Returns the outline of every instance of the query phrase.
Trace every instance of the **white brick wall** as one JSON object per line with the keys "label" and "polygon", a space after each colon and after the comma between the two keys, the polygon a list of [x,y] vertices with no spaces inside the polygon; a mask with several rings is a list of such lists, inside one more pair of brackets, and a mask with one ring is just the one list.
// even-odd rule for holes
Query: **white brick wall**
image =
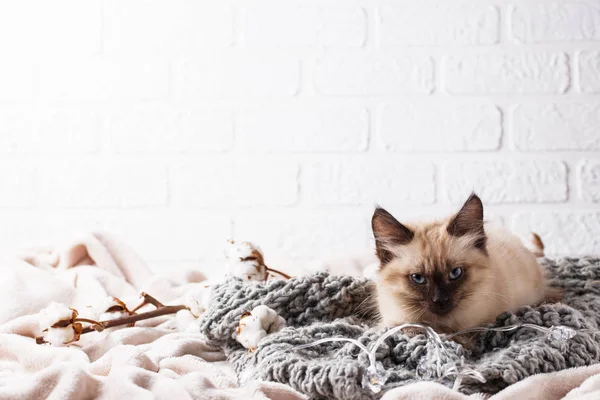
{"label": "white brick wall", "polygon": [[498,10],[494,5],[486,4],[467,5],[463,4],[443,4],[449,2],[438,2],[435,6],[425,7],[421,6],[395,5],[384,4],[378,10],[380,33],[380,45],[385,46],[457,46],[490,45],[498,42],[499,34],[499,19]]}
{"label": "white brick wall", "polygon": [[474,103],[466,105],[444,104],[434,104],[430,102],[416,101],[386,106],[383,110],[381,118],[380,135],[387,149],[399,152],[470,152],[495,150],[499,148],[502,135],[502,114],[500,109],[492,104],[482,104]]}
{"label": "white brick wall", "polygon": [[323,95],[350,96],[354,95],[363,96],[402,94],[428,94],[432,92],[435,86],[434,81],[434,63],[432,58],[427,56],[398,56],[378,53],[374,54],[330,55],[316,61],[314,67],[315,73],[314,85],[317,92]]}
{"label": "white brick wall", "polygon": [[0,249],[8,251],[19,245],[54,241],[88,229],[106,229],[122,235],[156,268],[208,265],[208,272],[216,270],[225,238],[257,240],[274,263],[300,263],[313,259],[371,252],[369,221],[375,202],[404,218],[441,215],[454,210],[473,188],[484,197],[488,218],[506,223],[522,234],[534,230],[542,235],[551,254],[600,253],[600,4],[595,0],[428,0],[424,2],[373,0],[238,1],[155,0],[41,1],[0,2],[0,175]]}
{"label": "white brick wall", "polygon": [[445,72],[446,80],[444,89],[450,94],[460,95],[479,94],[483,95],[492,94],[562,94],[568,89],[570,82],[569,58],[563,53],[537,52],[537,50],[527,51],[521,51],[496,54],[477,53],[460,56],[450,56],[445,59]]}
{"label": "white brick wall", "polygon": [[578,91],[583,93],[596,94],[600,94],[600,51],[594,52],[581,52],[578,56],[579,76],[578,87]]}
{"label": "white brick wall", "polygon": [[290,46],[299,47],[361,47],[365,44],[367,25],[367,15],[362,8],[354,6],[345,6],[341,3],[329,6],[292,3],[277,3],[262,1],[248,6],[245,10],[246,15],[243,40],[244,44],[250,47],[281,47],[285,48]]}
{"label": "white brick wall", "polygon": [[514,160],[510,161],[477,161],[467,162],[459,161],[442,165],[442,181],[443,193],[448,200],[454,203],[460,203],[471,190],[475,190],[489,204],[516,203],[558,203],[567,201],[567,173],[564,163],[557,161],[527,161]]}
{"label": "white brick wall", "polygon": [[531,44],[540,43],[557,43],[563,41],[568,42],[600,40],[600,31],[597,27],[600,23],[600,5],[595,1],[582,2],[568,1],[547,1],[528,4],[522,4],[509,7],[508,13],[510,34],[513,38],[521,43]]}

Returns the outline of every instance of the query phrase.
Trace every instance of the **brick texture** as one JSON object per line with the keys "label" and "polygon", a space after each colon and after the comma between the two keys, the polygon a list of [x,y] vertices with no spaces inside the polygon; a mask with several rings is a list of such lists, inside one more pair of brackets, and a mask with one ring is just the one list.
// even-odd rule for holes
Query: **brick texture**
{"label": "brick texture", "polygon": [[579,167],[578,171],[579,193],[581,197],[584,201],[595,203],[600,203],[600,160],[589,161],[591,160],[584,160]]}
{"label": "brick texture", "polygon": [[596,94],[600,93],[600,52],[583,52],[579,54],[578,62],[579,70],[579,76],[578,89],[580,92],[587,93]]}
{"label": "brick texture", "polygon": [[40,201],[53,206],[64,207],[119,207],[126,208],[133,207],[166,206],[167,200],[166,168],[153,163],[123,162],[104,163],[100,162],[57,162],[39,166],[39,176],[41,188]]}
{"label": "brick texture", "polygon": [[412,93],[429,94],[435,88],[434,75],[434,61],[431,57],[380,56],[376,55],[368,57],[362,56],[331,56],[317,61],[315,68],[315,86],[318,93],[333,95],[379,95],[405,93]]}
{"label": "brick texture", "polygon": [[512,225],[515,231],[525,234],[532,232],[538,233],[542,238],[547,247],[547,254],[575,255],[588,254],[596,254],[600,245],[600,239],[597,234],[597,227],[600,222],[600,212],[574,212],[564,211],[562,212],[535,212],[519,213],[513,218]]}
{"label": "brick texture", "polygon": [[403,163],[391,160],[374,161],[352,160],[348,161],[315,163],[311,166],[309,174],[312,185],[312,199],[316,204],[331,205],[373,205],[377,203],[388,204],[406,203],[411,204],[429,204],[435,202],[435,191],[434,182],[435,170],[433,165],[427,162],[411,163]]}
{"label": "brick texture", "polygon": [[510,7],[510,29],[512,37],[522,43],[548,43],[578,41],[600,41],[600,5],[596,2],[562,2],[558,1],[534,4],[525,4]]}
{"label": "brick texture", "polygon": [[370,223],[368,218],[341,211],[331,212],[322,211],[318,212],[282,212],[245,213],[235,220],[235,227],[236,235],[261,244],[261,246],[270,259],[294,259],[313,260],[320,257],[328,257],[332,254],[342,254],[355,251],[369,246],[371,238],[369,227]]}
{"label": "brick texture", "polygon": [[171,0],[167,8],[160,0],[134,0],[123,2],[116,0],[106,1],[104,14],[105,50],[110,53],[157,53],[186,54],[193,53],[199,49],[230,47],[234,41],[234,9],[226,2],[214,2],[208,9],[204,3],[191,0]]}
{"label": "brick texture", "polygon": [[239,145],[246,150],[262,152],[360,152],[366,150],[369,132],[369,115],[366,109],[362,108],[298,107],[275,107],[269,110],[246,110],[241,113],[237,124],[239,133]]}
{"label": "brick texture", "polygon": [[514,161],[512,162],[464,162],[448,163],[442,167],[444,187],[443,193],[445,198],[452,202],[459,202],[464,200],[472,190],[476,192],[481,196],[483,201],[494,204],[505,203],[529,203],[562,202],[567,201],[567,173],[565,165],[559,162],[541,161]]}
{"label": "brick texture", "polygon": [[381,46],[458,46],[489,45],[497,43],[499,39],[499,19],[498,10],[492,5],[444,5],[433,8],[425,6],[404,5],[382,6],[379,11],[380,40]]}
{"label": "brick texture", "polygon": [[234,120],[232,111],[223,109],[209,109],[189,107],[137,106],[117,111],[110,117],[110,137],[111,145],[115,152],[122,153],[201,153],[226,151],[232,147],[234,138]]}
{"label": "brick texture", "polygon": [[252,158],[230,162],[183,163],[173,167],[171,175],[173,180],[173,200],[178,204],[189,207],[228,206],[262,206],[291,205],[295,203],[298,197],[298,167],[291,163],[287,164],[277,163],[261,162]]}
{"label": "brick texture", "polygon": [[597,129],[600,123],[600,103],[537,104],[520,105],[514,111],[512,116],[513,126],[512,133],[515,146],[518,150],[531,151],[577,150],[600,150],[600,136]]}
{"label": "brick texture", "polygon": [[410,103],[385,107],[383,112],[381,130],[382,141],[387,149],[401,152],[426,151],[485,151],[498,149],[502,135],[502,115],[500,109],[492,105],[482,105],[474,104],[466,106],[444,105],[426,105]]}
{"label": "brick texture", "polygon": [[595,0],[461,1],[286,1],[108,0],[0,1],[0,169],[0,250],[14,251],[16,245],[37,245],[71,238],[80,231],[103,229],[125,238],[154,267],[168,274],[174,266],[204,266],[220,272],[225,239],[254,240],[264,248],[268,262],[277,267],[360,254],[373,255],[370,221],[375,204],[380,204],[405,221],[452,214],[474,189],[485,201],[486,218],[502,222],[527,235],[531,230],[542,234],[549,255],[600,253],[600,82],[600,6]]}
{"label": "brick texture", "polygon": [[99,149],[100,139],[105,132],[105,120],[101,113],[90,107],[16,107],[12,108],[5,108],[0,115],[0,153],[44,153],[51,154],[80,153],[93,153]]}
{"label": "brick texture", "polygon": [[327,47],[362,47],[366,40],[367,27],[365,11],[359,7],[348,7],[339,4],[331,7],[306,5],[299,3],[288,2],[280,4],[261,4],[248,7],[246,11],[246,21],[244,35],[244,43],[249,46],[266,47],[280,47],[295,46],[306,47],[310,46]]}
{"label": "brick texture", "polygon": [[174,89],[178,97],[185,99],[201,98],[243,96],[259,97],[294,96],[299,90],[300,69],[299,62],[292,58],[245,56],[244,57],[227,55],[223,56],[218,55],[207,59],[183,59],[174,63]]}
{"label": "brick texture", "polygon": [[564,54],[554,53],[527,52],[514,54],[485,54],[465,56],[451,56],[446,59],[445,70],[445,88],[449,93],[458,94],[501,94],[508,93],[543,94],[564,93],[570,84],[569,65],[568,57]]}

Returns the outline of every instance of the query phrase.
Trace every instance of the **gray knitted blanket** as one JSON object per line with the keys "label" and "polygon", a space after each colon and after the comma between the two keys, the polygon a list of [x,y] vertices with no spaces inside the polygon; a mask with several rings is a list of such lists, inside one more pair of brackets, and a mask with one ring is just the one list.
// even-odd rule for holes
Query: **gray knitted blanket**
{"label": "gray knitted blanket", "polygon": [[[361,386],[364,371],[368,364],[366,355],[350,343],[328,343],[300,350],[291,348],[324,338],[344,337],[357,339],[368,347],[384,332],[374,327],[368,313],[360,312],[362,303],[367,300],[375,285],[366,279],[318,273],[285,281],[271,281],[264,284],[231,279],[215,288],[213,301],[201,322],[201,329],[211,345],[222,348],[242,380],[257,379],[285,383],[315,399],[346,399],[375,398],[379,396]],[[552,285],[563,288],[565,293],[563,303],[522,308],[517,313],[499,315],[494,325],[498,327],[526,323],[548,327],[562,325],[576,329],[579,334],[567,341],[553,341],[536,331],[524,327],[508,332],[486,332],[478,335],[474,349],[467,351],[453,341],[444,341],[450,357],[481,373],[487,382],[481,383],[473,379],[465,379],[460,389],[465,394],[477,392],[494,393],[531,375],[593,364],[600,361],[600,342],[594,339],[599,330],[600,308],[600,258],[567,258],[556,260],[541,260],[552,276]],[[383,390],[420,381],[423,370],[416,370],[423,357],[433,356],[435,350],[425,335],[409,336],[399,333],[387,339],[377,352],[377,359],[391,373]],[[248,352],[233,337],[241,315],[261,304],[269,306],[286,319],[288,327],[263,339],[255,352]],[[436,376],[435,371],[430,371],[434,381],[451,386],[453,379]]]}

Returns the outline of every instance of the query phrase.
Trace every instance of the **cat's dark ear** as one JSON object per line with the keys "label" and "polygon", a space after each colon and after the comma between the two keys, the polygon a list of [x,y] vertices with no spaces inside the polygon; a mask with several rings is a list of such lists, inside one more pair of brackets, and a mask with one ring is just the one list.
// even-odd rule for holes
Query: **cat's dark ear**
{"label": "cat's dark ear", "polygon": [[460,237],[469,234],[476,237],[474,244],[477,248],[484,250],[486,240],[484,228],[484,219],[483,205],[480,199],[474,192],[467,200],[459,211],[450,222],[447,228],[447,232],[451,235]]}
{"label": "cat's dark ear", "polygon": [[383,265],[392,260],[393,256],[389,250],[389,246],[407,244],[413,239],[414,233],[409,229],[397,220],[388,212],[382,208],[377,207],[372,218],[372,228],[376,244],[376,252],[379,259]]}

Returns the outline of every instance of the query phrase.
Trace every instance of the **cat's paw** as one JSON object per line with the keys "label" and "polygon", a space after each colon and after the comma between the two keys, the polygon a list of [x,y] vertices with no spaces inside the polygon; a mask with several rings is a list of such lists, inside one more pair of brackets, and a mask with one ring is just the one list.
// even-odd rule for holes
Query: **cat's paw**
{"label": "cat's paw", "polygon": [[564,292],[561,288],[551,287],[547,287],[545,291],[544,296],[543,303],[547,303],[551,304],[561,302],[564,296]]}
{"label": "cat's paw", "polygon": [[469,334],[465,334],[454,336],[451,340],[459,344],[466,350],[472,350],[475,348],[476,340],[476,334],[471,333]]}
{"label": "cat's paw", "polygon": [[411,339],[419,335],[423,335],[427,333],[422,329],[420,328],[404,328],[403,330],[402,328],[402,333],[409,338],[411,338]]}

